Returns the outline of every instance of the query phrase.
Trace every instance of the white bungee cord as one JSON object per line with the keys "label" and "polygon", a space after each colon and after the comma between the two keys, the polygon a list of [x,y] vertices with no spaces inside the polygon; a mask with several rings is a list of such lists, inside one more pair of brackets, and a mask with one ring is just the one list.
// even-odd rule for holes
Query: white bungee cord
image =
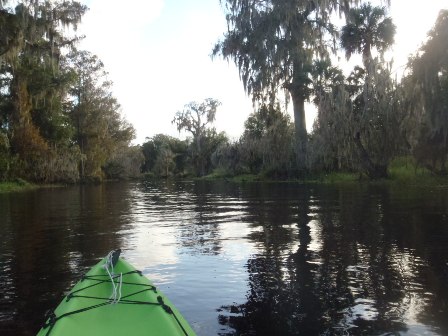
{"label": "white bungee cord", "polygon": [[112,251],[107,255],[105,263],[103,266],[108,274],[111,281],[112,287],[112,293],[109,299],[110,301],[111,299],[111,304],[115,304],[119,302],[121,298],[122,294],[122,273],[120,273],[119,279],[118,283],[115,282],[114,277],[115,276],[114,272],[113,257],[114,251]]}

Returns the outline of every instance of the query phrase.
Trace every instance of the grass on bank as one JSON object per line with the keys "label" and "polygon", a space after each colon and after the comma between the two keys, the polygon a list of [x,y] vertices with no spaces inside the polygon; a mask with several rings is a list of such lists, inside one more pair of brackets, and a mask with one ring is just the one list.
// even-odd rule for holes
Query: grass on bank
{"label": "grass on bank", "polygon": [[389,167],[389,179],[394,182],[401,184],[405,184],[421,186],[448,186],[448,177],[436,175],[426,168],[416,165],[414,159],[411,157],[399,157],[392,161]]}
{"label": "grass on bank", "polygon": [[217,168],[211,173],[205,176],[198,178],[200,180],[223,180],[235,182],[246,182],[263,181],[263,180],[261,175],[251,174],[247,174],[233,175],[224,169]]}
{"label": "grass on bank", "polygon": [[351,173],[347,173],[337,172],[325,174],[320,174],[311,176],[304,180],[292,179],[278,179],[270,177],[269,175],[263,172],[259,174],[248,174],[233,175],[224,170],[220,169],[215,169],[211,174],[198,178],[200,180],[224,180],[237,183],[252,182],[291,182],[314,183],[330,183],[328,184],[335,183],[352,182],[359,181],[359,174]]}
{"label": "grass on bank", "polygon": [[[337,172],[314,174],[305,179],[280,179],[272,178],[270,172],[265,172],[258,174],[247,174],[233,175],[224,169],[215,169],[211,174],[195,179],[200,180],[221,180],[238,183],[255,182],[296,182],[308,184],[351,184],[363,182],[379,184],[386,183],[395,183],[399,185],[434,186],[448,186],[448,177],[435,175],[427,169],[416,165],[412,157],[400,157],[395,159],[390,163],[388,171],[389,175],[387,179],[373,181],[369,180],[367,176],[359,173],[347,172]],[[5,182],[0,182],[0,193],[12,192],[30,190],[36,188],[62,186],[60,185],[38,185],[30,183],[22,179],[18,178],[13,181]],[[143,178],[160,178],[151,173],[146,173]],[[179,178],[185,178],[189,176],[183,176]]]}
{"label": "grass on bank", "polygon": [[395,159],[390,163],[389,168],[389,176],[391,180],[402,181],[402,182],[409,181],[413,181],[421,179],[428,179],[434,178],[434,175],[427,169],[416,165],[414,160],[410,157],[400,157]]}
{"label": "grass on bank", "polygon": [[22,179],[15,179],[14,181],[0,182],[0,193],[14,192],[28,190],[35,189],[37,186],[26,181]]}
{"label": "grass on bank", "polygon": [[[413,157],[398,157],[390,163],[388,171],[389,177],[385,179],[374,181],[369,180],[367,176],[363,174],[350,172],[337,172],[314,174],[303,180],[292,179],[288,182],[312,183],[325,184],[338,184],[366,182],[381,183],[394,183],[412,185],[448,185],[448,177],[441,176],[437,176],[427,169],[416,165]],[[266,182],[275,181],[275,179],[269,178],[264,173],[256,174],[246,174],[233,176],[228,172],[222,169],[217,169],[210,174],[199,179],[202,180],[223,180],[240,183],[243,182]]]}

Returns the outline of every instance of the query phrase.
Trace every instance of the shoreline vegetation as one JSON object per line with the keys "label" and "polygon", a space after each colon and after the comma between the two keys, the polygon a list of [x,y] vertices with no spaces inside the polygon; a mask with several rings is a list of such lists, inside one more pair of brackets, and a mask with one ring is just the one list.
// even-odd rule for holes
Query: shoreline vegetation
{"label": "shoreline vegetation", "polygon": [[0,182],[0,194],[5,193],[15,192],[22,191],[27,191],[35,189],[40,187],[40,186],[28,182],[22,179],[17,179],[13,181],[10,181]]}
{"label": "shoreline vegetation", "polygon": [[436,175],[427,169],[416,165],[411,157],[401,157],[393,160],[389,166],[387,178],[373,180],[364,174],[356,172],[332,172],[315,174],[311,174],[303,179],[274,179],[269,177],[262,173],[258,174],[245,174],[233,176],[221,170],[216,170],[212,173],[203,177],[198,178],[198,180],[224,180],[235,183],[256,182],[280,182],[291,183],[314,184],[332,185],[349,184],[370,184],[374,185],[383,184],[396,184],[412,186],[448,186],[448,176],[444,176]]}
{"label": "shoreline vegetation", "polygon": [[[360,184],[383,185],[392,185],[399,184],[405,186],[437,186],[441,187],[448,186],[448,177],[435,175],[425,168],[416,167],[411,158],[397,158],[390,164],[388,178],[373,180],[362,174],[353,172],[333,172],[309,175],[308,177],[301,179],[296,178],[290,179],[279,179],[272,178],[263,173],[255,174],[248,174],[232,175],[221,169],[217,169],[211,173],[202,177],[186,176],[181,177],[177,176],[162,177],[151,174],[142,174],[140,179],[157,179],[161,180],[172,179],[178,180],[187,179],[194,179],[198,181],[224,181],[234,183],[291,183],[310,184],[333,185],[353,185]],[[57,187],[63,187],[63,185],[45,184],[36,184],[28,182],[22,179],[17,179],[13,181],[0,182],[0,194],[33,190],[40,188]],[[114,181],[118,180],[106,180],[105,182]]]}
{"label": "shoreline vegetation", "polygon": [[[89,51],[75,48],[75,43],[81,36],[73,37],[60,28],[75,28],[88,8],[77,1],[50,2],[6,1],[0,12],[0,36],[6,43],[1,53],[3,65],[0,70],[0,181],[13,181],[0,184],[0,191],[20,190],[36,187],[58,184],[99,183],[105,181],[145,177],[170,178],[226,179],[237,182],[254,181],[289,181],[301,183],[355,183],[371,180],[375,183],[394,181],[401,184],[444,185],[448,172],[448,28],[448,10],[441,10],[424,43],[409,59],[405,76],[399,79],[383,55],[394,43],[395,27],[385,8],[372,6],[368,1],[322,2],[305,1],[292,11],[290,5],[265,0],[262,5],[246,6],[246,1],[227,1],[227,31],[213,49],[212,56],[235,62],[247,94],[253,98],[253,111],[239,111],[247,114],[243,132],[236,140],[214,127],[221,101],[213,98],[190,102],[175,113],[171,124],[187,137],[182,139],[164,134],[154,134],[139,145],[132,144],[136,130],[124,117],[119,103],[112,93],[112,84],[102,61]],[[362,61],[348,73],[332,62],[329,55],[344,52],[348,60],[352,54],[362,55]],[[307,134],[305,101],[313,104],[317,113],[312,132]],[[328,12],[339,7],[345,15],[345,26],[334,27]],[[334,37],[330,45],[321,38],[329,33]],[[286,106],[287,100],[291,102],[292,115]],[[316,17],[322,23],[318,25],[310,17]],[[337,41],[341,48],[334,50]],[[50,36],[57,36],[57,44]]]}

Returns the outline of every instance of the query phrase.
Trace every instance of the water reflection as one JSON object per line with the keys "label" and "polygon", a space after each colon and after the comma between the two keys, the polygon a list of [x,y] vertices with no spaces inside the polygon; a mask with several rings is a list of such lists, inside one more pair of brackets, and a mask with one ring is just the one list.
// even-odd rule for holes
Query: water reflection
{"label": "water reflection", "polygon": [[447,306],[448,294],[448,190],[404,189],[377,186],[331,187],[257,183],[240,185],[224,182],[200,182],[147,181],[35,191],[21,194],[0,195],[0,335],[35,335],[46,310],[55,306],[80,275],[112,248],[123,248],[124,256],[151,278],[176,304],[199,335],[414,335],[418,334],[439,335],[448,334]]}
{"label": "water reflection", "polygon": [[[253,222],[259,227],[249,238],[257,241],[260,252],[247,262],[250,288],[246,303],[221,307],[227,313],[220,316],[220,322],[233,328],[237,334],[281,335],[346,334],[356,335],[375,334],[442,334],[447,331],[445,319],[441,315],[440,304],[446,302],[446,290],[442,290],[445,298],[437,298],[435,293],[440,293],[440,288],[427,280],[435,281],[434,270],[426,261],[428,247],[421,238],[428,234],[424,212],[405,212],[390,200],[392,190],[360,190],[332,190],[329,195],[319,190],[304,188],[300,192],[295,189],[296,195],[288,195],[286,203],[280,199],[265,203]],[[265,221],[263,215],[279,211],[283,215]],[[296,230],[285,231],[284,226],[295,222]],[[300,246],[292,252],[286,248],[295,244]],[[411,231],[407,228],[410,223],[418,223]],[[446,261],[446,254],[442,254],[435,260],[442,258]],[[291,205],[291,198],[295,199],[296,205]],[[297,214],[292,213],[290,209],[297,209]],[[289,209],[283,209],[287,202]],[[446,272],[441,277],[447,279]],[[443,234],[446,240],[446,230]]]}
{"label": "water reflection", "polygon": [[120,217],[128,211],[127,202],[117,198],[112,185],[106,186],[44,190],[6,195],[0,195],[0,229],[2,233],[0,240],[0,293],[0,329],[2,335],[34,335],[41,324],[46,310],[54,307],[61,299],[62,293],[68,290],[80,276],[84,272],[106,251],[120,244],[120,238],[117,233],[127,223]]}

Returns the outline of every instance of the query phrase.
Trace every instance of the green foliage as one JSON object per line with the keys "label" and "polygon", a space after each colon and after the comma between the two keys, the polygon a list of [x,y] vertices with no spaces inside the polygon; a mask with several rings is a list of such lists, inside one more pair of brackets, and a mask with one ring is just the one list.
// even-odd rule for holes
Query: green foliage
{"label": "green foliage", "polygon": [[255,112],[250,115],[245,123],[245,130],[240,140],[239,152],[242,161],[248,168],[251,173],[259,173],[263,171],[271,177],[278,175],[282,176],[287,175],[293,170],[294,164],[294,131],[288,115],[281,112],[279,104],[275,105],[263,105]]}
{"label": "green foliage", "polygon": [[78,165],[81,154],[78,147],[74,146],[70,147],[60,148],[53,148],[47,151],[46,155],[41,157],[34,162],[34,174],[29,175],[33,181],[47,183],[56,182],[54,181],[69,183],[76,183],[79,179]]}
{"label": "green foliage", "polygon": [[108,158],[113,158],[116,152],[127,146],[134,137],[135,129],[121,117],[118,101],[110,94],[112,83],[107,80],[107,73],[104,69],[103,63],[95,56],[85,51],[71,53],[69,57],[76,75],[77,79],[69,90],[72,98],[69,113],[71,122],[75,129],[75,140],[81,151],[80,175],[82,179],[90,179],[101,180],[104,176],[103,167],[107,164]]}
{"label": "green foliage", "polygon": [[144,162],[144,156],[140,147],[140,146],[124,146],[116,151],[108,160],[106,164],[103,168],[105,174],[108,179],[122,179],[135,178],[141,176],[141,167]]}
{"label": "green foliage", "polygon": [[431,177],[432,173],[428,170],[419,166],[415,160],[412,156],[403,156],[401,157],[397,157],[392,160],[389,167],[389,175],[391,179],[395,181],[410,182],[414,182],[419,179]]}
{"label": "green foliage", "polygon": [[158,154],[154,167],[154,172],[159,176],[165,177],[166,178],[173,174],[172,173],[175,167],[175,163],[174,161],[175,155],[172,151],[168,146],[163,146]]}
{"label": "green foliage", "polygon": [[371,49],[376,48],[381,54],[393,45],[396,28],[390,17],[386,17],[386,9],[383,7],[373,7],[370,3],[363,4],[358,8],[351,8],[347,16],[347,24],[342,28],[341,37],[341,46],[345,50],[347,59],[349,59],[353,53],[359,53],[363,55],[363,60],[366,67],[367,62],[372,59]]}
{"label": "green foliage", "polygon": [[238,68],[245,89],[252,97],[254,101],[263,102],[274,102],[278,97],[280,88],[285,89],[287,98],[291,97],[294,109],[295,136],[297,163],[300,172],[306,169],[307,135],[305,117],[305,101],[310,99],[312,93],[310,76],[313,68],[313,60],[316,56],[326,58],[336,41],[337,33],[330,21],[331,15],[334,11],[346,12],[355,1],[304,1],[292,0],[284,1],[266,0],[260,1],[238,0],[226,0],[226,5],[228,29],[223,40],[217,43],[213,51],[213,55],[220,55],[226,59],[232,59]]}
{"label": "green foliage", "polygon": [[427,41],[416,55],[410,59],[408,64],[410,71],[409,76],[404,79],[404,87],[409,103],[409,115],[406,133],[409,144],[418,163],[436,174],[447,175],[446,163],[448,147],[448,29],[448,10],[441,10],[434,27],[429,33]]}
{"label": "green foliage", "polygon": [[35,186],[21,179],[17,179],[17,180],[10,182],[0,182],[0,193],[5,193],[23,191],[33,189],[35,188]]}
{"label": "green foliage", "polygon": [[56,163],[55,156],[66,151],[59,152],[58,147],[69,145],[70,128],[67,124],[67,119],[62,108],[67,85],[70,79],[60,65],[63,59],[62,55],[73,45],[74,40],[65,36],[63,26],[74,28],[87,8],[74,1],[58,2],[38,1],[28,2],[22,1],[14,8],[5,8],[0,14],[2,27],[0,39],[5,42],[2,46],[1,58],[3,63],[1,70],[2,76],[1,87],[2,103],[0,107],[0,128],[5,130],[11,146],[8,161],[11,176],[21,176],[29,179],[42,181],[57,178],[64,169],[60,163]]}
{"label": "green foliage", "polygon": [[312,150],[310,158],[314,168],[323,171],[331,171],[345,169],[362,171],[371,178],[379,178],[386,177],[388,164],[403,146],[403,138],[401,128],[404,119],[403,106],[404,97],[397,83],[391,79],[390,69],[388,65],[372,59],[371,49],[376,48],[382,54],[393,42],[395,27],[390,18],[385,18],[385,9],[364,4],[359,8],[351,9],[347,17],[347,24],[342,28],[341,45],[345,49],[347,58],[357,51],[363,54],[364,69],[357,66],[345,81],[340,70],[334,68],[328,63],[320,63],[319,71],[313,75],[316,97],[314,101],[318,107],[318,117],[312,137]]}
{"label": "green foliage", "polygon": [[143,143],[141,147],[142,152],[144,156],[144,162],[142,166],[142,171],[143,173],[147,173],[151,172],[154,166],[157,156],[157,151],[158,147],[154,140],[149,138],[146,138],[146,142]]}
{"label": "green foliage", "polygon": [[216,149],[213,153],[211,158],[211,162],[213,169],[212,175],[223,176],[232,176],[242,174],[248,172],[247,165],[243,160],[242,154],[242,150],[243,146],[241,142],[242,141],[234,142],[223,141]]}
{"label": "green foliage", "polygon": [[[104,178],[130,178],[144,173],[164,177],[192,173],[200,177],[212,172],[211,177],[248,176],[246,180],[291,178],[309,168],[323,182],[350,181],[362,174],[377,179],[388,175],[396,181],[413,181],[414,177],[432,178],[432,174],[445,175],[448,143],[448,10],[442,10],[424,45],[410,60],[408,75],[399,83],[393,80],[389,65],[380,61],[382,54],[393,42],[395,27],[383,8],[365,4],[352,8],[359,1],[237,0],[223,0],[227,13],[228,29],[223,40],[216,44],[213,54],[235,61],[245,88],[259,108],[246,119],[244,133],[238,141],[230,143],[224,133],[219,133],[212,127],[220,102],[210,98],[200,102],[191,102],[175,114],[173,122],[179,131],[186,131],[192,137],[184,141],[160,134],[148,139],[141,147],[129,146],[135,132],[133,127],[121,117],[119,103],[111,93],[112,87],[101,60],[87,51],[76,50],[73,45],[80,38],[67,34],[73,32],[86,10],[85,6],[75,1],[38,1],[18,1],[16,8],[2,7],[0,13],[0,181],[18,178],[48,183],[55,181],[75,182],[81,179],[99,181]],[[353,53],[362,53],[364,63],[345,78],[341,70],[331,65],[328,55],[335,49],[337,33],[330,19],[335,11],[346,14],[347,23],[341,31],[341,45],[349,58]],[[305,103],[308,99],[318,107],[318,117],[312,134],[308,138],[305,126]],[[294,104],[294,126],[277,102],[282,94]],[[413,152],[414,162],[396,158]],[[374,48],[379,52],[380,58],[371,58]]]}
{"label": "green foliage", "polygon": [[382,64],[372,60],[369,66],[374,67],[373,71],[367,72],[356,69],[344,84],[322,91],[318,97],[318,117],[312,137],[312,162],[317,170],[331,171],[344,169],[353,170],[360,170],[372,178],[386,177],[388,164],[404,145],[401,127],[404,118],[403,109],[403,95],[396,82],[392,81],[389,67],[385,69]]}
{"label": "green foliage", "polygon": [[362,167],[369,177],[374,178],[387,176],[387,168],[390,161],[397,153],[403,140],[401,133],[400,126],[402,118],[401,94],[397,87],[397,83],[392,80],[391,74],[389,68],[385,68],[380,64],[371,63],[376,68],[370,75],[366,76],[361,97],[354,98],[362,100],[355,106],[353,117],[355,143]]}
{"label": "green foliage", "polygon": [[[350,110],[352,105],[349,88],[350,86],[350,79],[346,79],[340,69],[332,66],[330,62],[321,60],[316,62],[313,73],[313,82],[315,95],[314,100],[318,110],[318,114],[310,138],[308,162],[312,171],[319,172],[338,171],[342,169],[353,170],[353,149],[351,148],[352,138],[350,131],[346,126],[346,122],[349,118]],[[359,94],[359,88],[362,87],[362,82],[357,82],[355,91]]]}
{"label": "green foliage", "polygon": [[221,179],[231,177],[235,175],[231,173],[227,170],[223,168],[216,168],[209,174],[205,176],[205,179]]}
{"label": "green foliage", "polygon": [[33,107],[31,114],[33,123],[39,130],[40,135],[50,144],[61,145],[70,145],[74,132],[74,128],[70,121],[69,115],[65,105],[67,97],[67,91],[69,86],[73,84],[76,78],[73,69],[69,68],[61,62],[57,73],[48,66],[35,66],[29,76],[32,80],[29,81],[28,88],[33,101]]}
{"label": "green foliage", "polygon": [[255,100],[265,97],[270,98],[277,94],[277,88],[282,85],[291,92],[298,90],[303,97],[308,97],[311,93],[309,86],[310,82],[307,75],[311,70],[312,59],[315,54],[327,55],[329,45],[325,37],[336,38],[337,33],[330,21],[331,12],[338,10],[345,11],[354,1],[347,1],[343,2],[335,1],[318,2],[312,1],[277,1],[267,0],[255,2],[244,0],[227,0],[226,3],[228,30],[223,40],[217,43],[213,51],[213,55],[221,55],[227,59],[232,59],[238,67],[244,85],[249,94],[252,94]]}
{"label": "green foliage", "polygon": [[241,183],[252,182],[256,182],[261,181],[261,177],[259,175],[251,174],[242,174],[240,175],[234,176],[231,180],[234,182]]}
{"label": "green foliage", "polygon": [[[200,177],[203,168],[204,173],[203,175],[207,174],[220,165],[220,160],[221,150],[227,146],[228,140],[224,133],[217,133],[214,128],[210,128],[204,130],[199,141],[192,141],[189,139],[183,141],[163,134],[158,134],[151,138],[147,138],[147,141],[140,147],[144,156],[144,162],[142,166],[142,173],[149,173],[162,177],[168,177],[173,175],[182,176],[193,174]],[[200,151],[197,150],[199,144]]]}
{"label": "green foliage", "polygon": [[[169,173],[184,175],[187,169],[187,164],[189,157],[189,145],[188,141],[183,141],[167,135],[162,134],[158,134],[151,138],[147,138],[145,143],[142,144],[141,149],[144,156],[144,162],[141,167],[142,173],[147,173],[151,172],[155,174],[161,171],[155,166],[159,160],[159,156],[162,151],[170,151],[173,155],[174,166],[169,165]],[[160,168],[161,163],[157,164]],[[166,174],[166,170],[163,170]]]}
{"label": "green foliage", "polygon": [[2,56],[4,64],[4,76],[11,78],[7,89],[1,90],[6,93],[6,99],[11,101],[10,111],[6,112],[8,119],[8,127],[11,131],[10,137],[13,150],[23,159],[31,155],[34,150],[45,156],[49,142],[53,143],[62,139],[57,130],[63,128],[65,122],[61,108],[66,86],[69,79],[60,66],[61,61],[68,48],[73,46],[76,39],[65,36],[63,27],[75,28],[85,11],[86,7],[74,1],[55,2],[43,1],[24,2],[18,4],[14,10],[1,12],[14,27],[2,37],[12,43],[6,43],[4,52]]}
{"label": "green foliage", "polygon": [[9,140],[6,134],[4,133],[0,130],[0,181],[4,181],[8,178],[10,167],[10,152],[9,154],[10,147]]}
{"label": "green foliage", "polygon": [[191,102],[185,105],[183,110],[176,113],[172,123],[176,125],[178,131],[184,130],[192,134],[192,135],[195,140],[199,139],[206,130],[208,125],[214,122],[216,115],[217,108],[222,104],[218,100],[210,98],[206,98],[202,103],[195,102]]}
{"label": "green foliage", "polygon": [[176,113],[172,123],[177,125],[178,132],[184,130],[190,133],[193,138],[190,147],[191,161],[194,167],[196,176],[205,176],[211,169],[211,155],[218,147],[222,143],[226,141],[224,133],[218,134],[214,128],[208,126],[215,120],[216,112],[221,103],[215,99],[209,98],[200,103],[194,102],[187,103],[183,110]]}
{"label": "green foliage", "polygon": [[381,55],[393,44],[396,27],[392,22],[391,18],[386,17],[385,7],[373,7],[369,3],[357,8],[351,9],[347,18],[347,24],[342,28],[341,45],[345,50],[348,59],[355,52],[363,54],[364,69],[356,68],[347,81],[346,90],[349,94],[352,105],[343,104],[347,107],[351,107],[352,111],[347,114],[349,131],[345,135],[351,134],[353,136],[354,148],[347,145],[348,151],[355,151],[362,169],[370,178],[386,177],[388,164],[397,152],[402,140],[400,129],[402,118],[402,103],[403,98],[396,82],[392,81],[390,69],[388,65],[372,59],[371,49],[376,48]]}
{"label": "green foliage", "polygon": [[[194,146],[192,151],[193,159],[193,163],[196,169],[196,173],[200,171],[200,175],[202,176],[212,171],[214,167],[212,159],[219,150],[221,148],[226,146],[229,142],[228,138],[224,132],[217,133],[215,129],[214,128],[207,130],[205,136],[201,140],[201,144],[202,154],[195,151]],[[200,167],[200,170],[197,168]]]}
{"label": "green foliage", "polygon": [[358,181],[359,181],[359,174],[343,172],[333,172],[319,176],[317,180],[319,183],[328,184],[352,183]]}
{"label": "green foliage", "polygon": [[107,161],[120,149],[127,146],[134,135],[134,128],[121,118],[119,104],[111,94],[111,83],[106,80],[102,63],[94,56],[87,52],[76,51],[74,45],[80,38],[73,34],[86,10],[86,6],[76,1],[37,1],[18,1],[15,8],[5,6],[0,11],[0,59],[2,63],[0,70],[0,133],[2,137],[6,136],[7,150],[0,146],[0,179],[20,177],[39,182],[51,182],[56,181],[73,182],[78,181],[80,177],[100,180],[103,176],[103,168]]}

